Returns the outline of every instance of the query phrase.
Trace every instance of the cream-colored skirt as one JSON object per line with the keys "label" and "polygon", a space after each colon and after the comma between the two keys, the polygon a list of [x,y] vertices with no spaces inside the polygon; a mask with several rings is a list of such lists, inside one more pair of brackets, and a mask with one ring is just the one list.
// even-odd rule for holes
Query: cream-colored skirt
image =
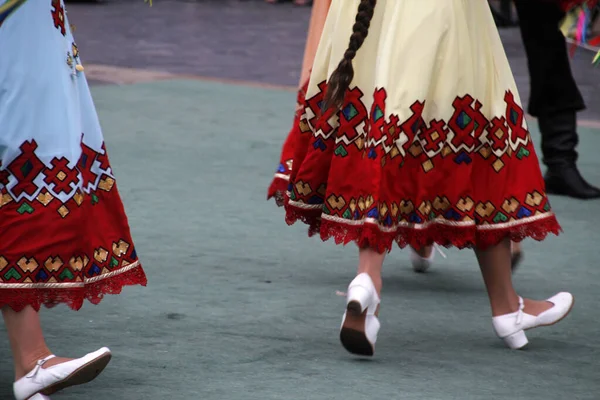
{"label": "cream-colored skirt", "polygon": [[[425,120],[451,117],[454,112],[452,105],[456,96],[468,93],[484,105],[483,113],[487,115],[502,115],[505,107],[503,100],[505,91],[509,90],[514,94],[516,101],[520,103],[515,82],[487,1],[480,0],[378,0],[368,34],[354,61],[355,75],[352,85],[361,88],[367,95],[363,99],[368,109],[371,105],[370,93],[362,88],[387,88],[386,112],[403,116],[410,112],[409,107],[415,100],[427,100],[423,116]],[[307,99],[319,91],[318,84],[327,79],[340,62],[348,45],[360,0],[333,0],[313,64]]]}
{"label": "cream-colored skirt", "polygon": [[507,239],[518,241],[526,237],[540,239],[560,229],[548,202],[538,160],[528,130],[515,82],[487,1],[481,0],[378,0],[366,39],[353,60],[355,74],[339,112],[322,114],[322,102],[329,79],[347,49],[360,0],[333,0],[321,35],[304,101],[300,108],[298,130],[292,138],[294,151],[288,189],[284,199],[288,224],[300,220],[310,225],[310,234],[319,234],[323,239],[334,238],[339,243],[355,242],[381,250],[390,249],[393,242],[417,247],[434,242],[444,245],[486,247]]}

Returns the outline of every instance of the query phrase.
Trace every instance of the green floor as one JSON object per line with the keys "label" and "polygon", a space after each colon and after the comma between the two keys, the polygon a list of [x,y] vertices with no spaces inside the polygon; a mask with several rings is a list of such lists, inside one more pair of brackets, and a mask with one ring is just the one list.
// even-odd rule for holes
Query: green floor
{"label": "green floor", "polygon": [[[396,251],[387,259],[377,358],[369,361],[357,360],[343,351],[336,338],[345,302],[335,292],[346,288],[356,264],[354,247],[343,248],[307,238],[304,226],[286,227],[282,211],[264,200],[281,145],[292,119],[295,93],[190,81],[177,81],[128,86],[94,87],[94,95],[137,246],[149,278],[148,288],[129,288],[120,296],[107,297],[100,306],[87,305],[77,314],[61,307],[42,313],[47,337],[55,352],[77,356],[106,344],[116,356],[104,374],[92,384],[56,395],[53,399],[133,400],[336,399],[511,400],[598,399],[600,355],[598,315],[600,272],[596,265],[600,203],[554,198],[552,202],[566,233],[542,243],[525,242],[525,261],[515,278],[519,291],[529,296],[542,298],[562,289],[573,291],[578,301],[572,315],[558,326],[530,332],[531,346],[527,351],[511,352],[493,334],[486,297],[472,252],[449,251],[429,275],[412,274],[406,252]],[[581,129],[581,169],[590,180],[600,184],[600,131]],[[2,357],[0,399],[11,399],[12,369],[7,341],[1,340]]]}

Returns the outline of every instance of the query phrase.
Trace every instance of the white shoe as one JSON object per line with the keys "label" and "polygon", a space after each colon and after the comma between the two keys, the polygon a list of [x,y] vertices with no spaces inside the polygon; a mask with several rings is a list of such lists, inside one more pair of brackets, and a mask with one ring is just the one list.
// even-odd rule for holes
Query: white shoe
{"label": "white shoe", "polygon": [[360,273],[350,284],[347,291],[346,310],[344,314],[340,332],[340,339],[345,349],[351,353],[359,355],[370,356],[374,355],[374,349],[380,327],[380,323],[375,313],[380,302],[379,296],[369,275],[365,273]]}
{"label": "white shoe", "polygon": [[523,298],[519,297],[519,310],[516,312],[495,317],[493,317],[493,325],[497,335],[502,339],[509,348],[514,349],[520,349],[529,343],[524,331],[541,326],[549,326],[557,323],[567,316],[571,310],[574,304],[574,298],[570,293],[562,292],[546,300],[554,305],[554,306],[547,310],[536,316],[523,312],[524,306]]}
{"label": "white shoe", "polygon": [[431,248],[431,254],[427,257],[421,257],[411,246],[410,251],[410,256],[413,268],[414,271],[418,273],[425,273],[432,265],[435,258],[435,248]]}
{"label": "white shoe", "polygon": [[413,270],[418,273],[425,273],[433,264],[435,257],[435,253],[438,252],[443,258],[447,258],[446,254],[442,250],[439,245],[434,243],[431,250],[431,254],[427,257],[423,257],[418,254],[411,246],[410,249],[410,253],[411,261],[413,266]]}
{"label": "white shoe", "polygon": [[13,385],[13,389],[16,400],[25,400],[34,395],[39,394],[47,396],[65,388],[71,386],[86,383],[96,378],[109,362],[111,358],[111,351],[107,348],[102,348],[81,358],[58,364],[45,368],[42,367],[48,361],[56,356],[52,355],[38,361],[36,367],[25,376],[17,381]]}

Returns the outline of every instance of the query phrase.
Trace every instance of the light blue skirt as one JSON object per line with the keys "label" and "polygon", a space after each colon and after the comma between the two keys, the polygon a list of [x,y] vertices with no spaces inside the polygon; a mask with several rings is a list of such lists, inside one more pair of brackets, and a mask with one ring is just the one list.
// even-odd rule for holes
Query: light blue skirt
{"label": "light blue skirt", "polygon": [[78,310],[85,298],[97,304],[105,293],[118,293],[124,285],[146,283],[130,234],[127,220],[108,159],[100,126],[62,0],[0,0],[0,307],[8,305],[18,310],[30,304],[37,309],[43,304],[49,306],[62,302]]}

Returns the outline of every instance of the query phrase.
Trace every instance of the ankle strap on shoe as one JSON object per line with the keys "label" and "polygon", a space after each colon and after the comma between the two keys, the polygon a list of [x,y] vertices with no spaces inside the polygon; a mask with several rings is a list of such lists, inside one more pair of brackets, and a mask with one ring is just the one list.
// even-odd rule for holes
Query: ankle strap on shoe
{"label": "ankle strap on shoe", "polygon": [[519,308],[517,313],[517,317],[516,324],[519,325],[521,324],[523,317],[524,311],[523,313],[524,307],[524,302],[523,298],[519,296]]}
{"label": "ankle strap on shoe", "polygon": [[55,355],[51,355],[43,359],[38,360],[36,364],[35,368],[26,375],[27,378],[31,378],[35,376],[45,363],[51,359],[56,357]]}

